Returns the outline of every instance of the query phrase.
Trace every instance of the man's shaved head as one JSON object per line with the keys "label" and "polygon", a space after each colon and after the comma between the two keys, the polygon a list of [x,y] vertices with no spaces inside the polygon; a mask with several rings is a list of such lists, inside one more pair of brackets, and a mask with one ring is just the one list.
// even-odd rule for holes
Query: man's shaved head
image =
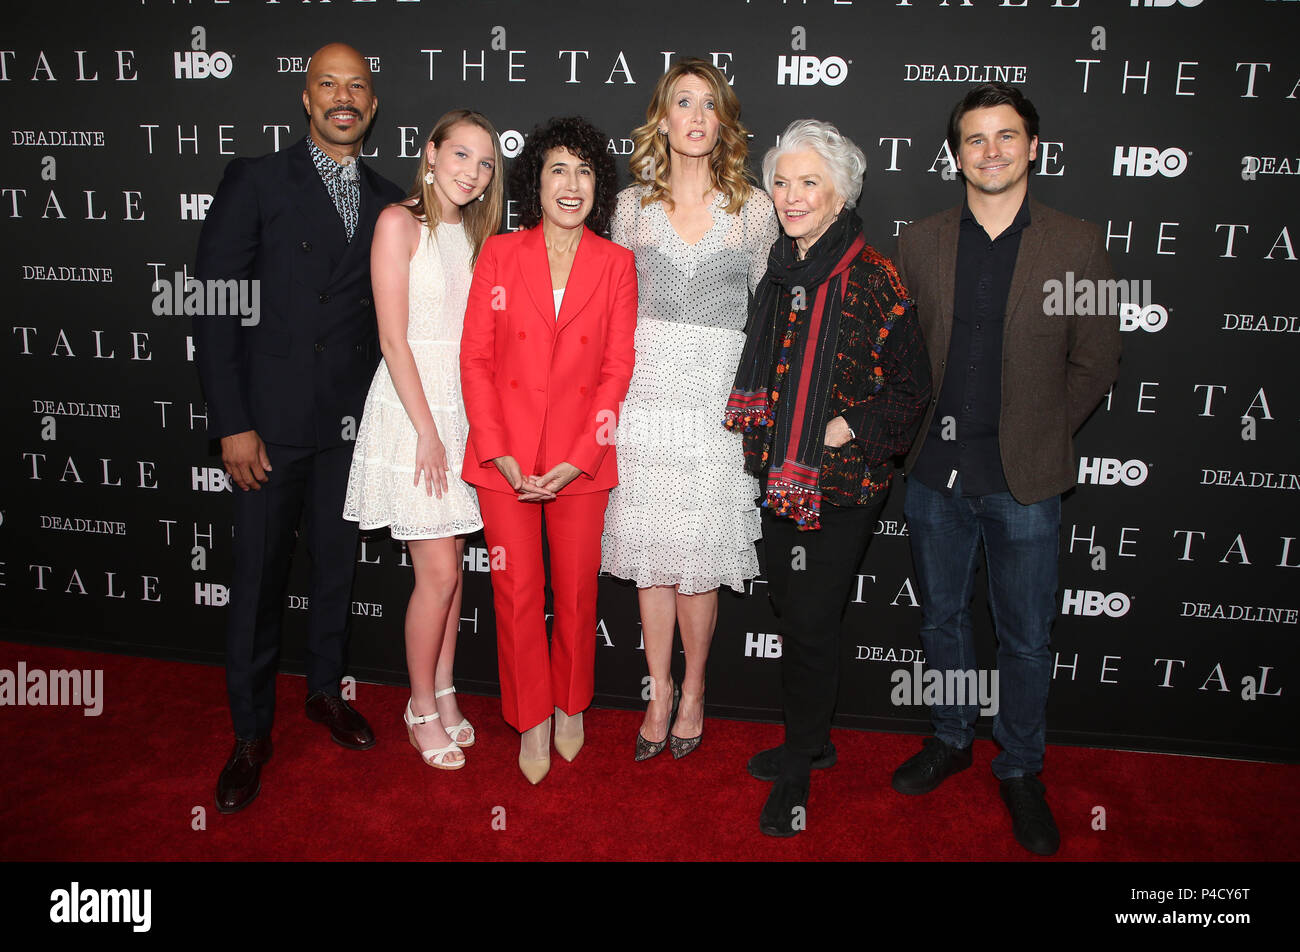
{"label": "man's shaved head", "polygon": [[318,146],[337,161],[357,155],[377,108],[377,99],[374,94],[371,71],[367,62],[356,49],[342,43],[330,43],[317,50],[310,59],[303,94],[303,104],[309,116],[311,136]]}
{"label": "man's shaved head", "polygon": [[308,66],[306,81],[308,89],[312,85],[313,79],[322,72],[328,70],[336,71],[342,69],[351,75],[363,75],[369,83],[373,79],[367,60],[354,48],[344,43],[328,43],[312,54]]}

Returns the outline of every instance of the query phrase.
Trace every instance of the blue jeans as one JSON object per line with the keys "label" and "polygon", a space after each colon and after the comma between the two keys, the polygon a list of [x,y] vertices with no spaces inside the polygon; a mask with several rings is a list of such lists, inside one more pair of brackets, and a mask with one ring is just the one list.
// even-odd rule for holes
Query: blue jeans
{"label": "blue jeans", "polygon": [[[946,672],[976,670],[970,607],[979,546],[983,541],[987,562],[990,606],[998,642],[998,712],[994,718],[993,737],[1002,747],[991,767],[999,780],[1035,774],[1041,771],[1045,744],[1046,706],[1052,671],[1049,638],[1056,611],[1060,509],[1059,495],[1031,505],[1020,505],[1009,492],[962,497],[959,478],[950,497],[909,478],[904,505],[922,608],[921,639],[928,669]],[[976,704],[932,706],[932,719],[937,737],[953,747],[966,748],[972,741],[979,708]]]}

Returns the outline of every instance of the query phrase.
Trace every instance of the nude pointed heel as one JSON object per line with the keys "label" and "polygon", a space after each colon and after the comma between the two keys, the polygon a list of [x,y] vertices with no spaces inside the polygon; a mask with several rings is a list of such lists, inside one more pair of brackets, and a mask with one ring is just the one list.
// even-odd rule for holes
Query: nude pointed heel
{"label": "nude pointed heel", "polygon": [[550,765],[550,720],[549,716],[544,723],[546,727],[545,757],[531,758],[525,757],[523,749],[523,736],[527,731],[521,733],[521,748],[518,761],[521,772],[531,784],[536,785],[549,773]]}
{"label": "nude pointed heel", "polygon": [[[585,734],[581,712],[570,717],[557,707],[555,717],[556,726],[554,740],[556,750],[566,761],[572,762],[583,747],[585,740]],[[576,734],[561,735],[559,726],[561,715],[565,718],[566,725],[576,720],[578,728]]]}

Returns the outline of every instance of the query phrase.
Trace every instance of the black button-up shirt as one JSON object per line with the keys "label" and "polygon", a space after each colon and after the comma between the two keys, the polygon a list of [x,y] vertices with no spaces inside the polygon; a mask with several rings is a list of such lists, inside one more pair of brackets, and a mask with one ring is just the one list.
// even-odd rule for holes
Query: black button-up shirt
{"label": "black button-up shirt", "polygon": [[999,451],[998,432],[1001,399],[1003,330],[1007,301],[1023,230],[1031,224],[1027,196],[1011,225],[992,240],[966,204],[961,215],[954,292],[954,309],[951,336],[943,382],[926,440],[912,473],[924,486],[950,493],[959,475],[962,495],[973,496],[1008,491]]}

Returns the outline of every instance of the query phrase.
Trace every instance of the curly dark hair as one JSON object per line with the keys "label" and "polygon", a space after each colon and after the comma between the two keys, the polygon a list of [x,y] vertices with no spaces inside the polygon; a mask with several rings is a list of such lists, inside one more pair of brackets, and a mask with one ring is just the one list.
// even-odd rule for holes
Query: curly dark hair
{"label": "curly dark hair", "polygon": [[539,196],[542,165],[546,155],[553,148],[564,148],[591,166],[595,174],[593,207],[584,224],[599,235],[607,235],[617,193],[617,175],[613,159],[607,150],[608,137],[583,117],[554,118],[532,130],[521,153],[513,160],[511,174],[511,197],[519,203],[521,228],[535,227],[542,219]]}

